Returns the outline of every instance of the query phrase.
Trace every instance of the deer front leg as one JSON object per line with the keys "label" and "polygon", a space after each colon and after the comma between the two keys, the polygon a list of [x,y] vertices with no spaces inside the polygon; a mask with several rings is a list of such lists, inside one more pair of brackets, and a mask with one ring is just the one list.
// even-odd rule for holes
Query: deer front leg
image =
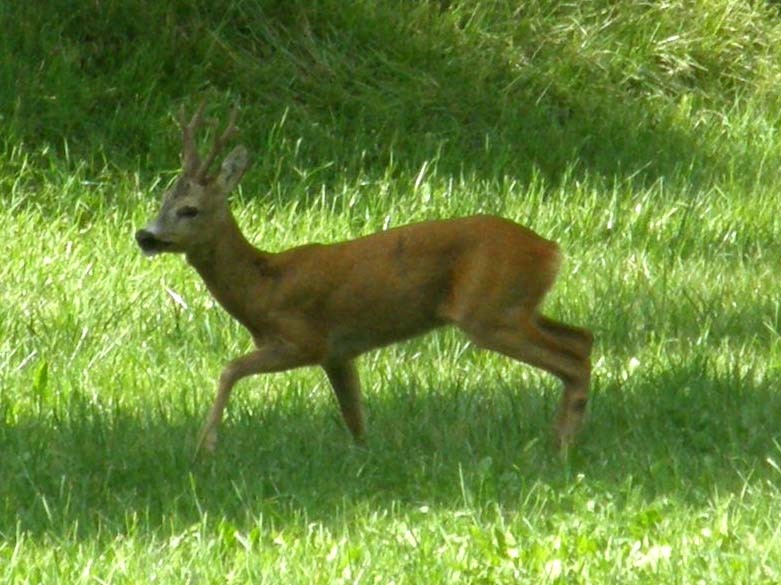
{"label": "deer front leg", "polygon": [[281,372],[312,363],[311,357],[292,345],[280,343],[261,347],[254,351],[229,362],[220,375],[217,394],[200,433],[196,450],[196,456],[203,452],[212,453],[215,449],[217,441],[217,431],[234,385],[240,380],[249,376],[261,373]]}
{"label": "deer front leg", "polygon": [[354,362],[348,361],[332,362],[322,365],[332,386],[341,410],[342,416],[356,443],[360,445],[364,443],[365,429],[362,408],[360,382]]}

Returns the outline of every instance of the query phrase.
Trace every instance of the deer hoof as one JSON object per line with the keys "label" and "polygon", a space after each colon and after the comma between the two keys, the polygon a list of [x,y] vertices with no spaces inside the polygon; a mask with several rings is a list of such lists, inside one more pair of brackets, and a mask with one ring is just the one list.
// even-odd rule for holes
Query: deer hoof
{"label": "deer hoof", "polygon": [[217,441],[217,432],[213,429],[208,429],[201,433],[196,450],[196,457],[213,455],[216,449]]}

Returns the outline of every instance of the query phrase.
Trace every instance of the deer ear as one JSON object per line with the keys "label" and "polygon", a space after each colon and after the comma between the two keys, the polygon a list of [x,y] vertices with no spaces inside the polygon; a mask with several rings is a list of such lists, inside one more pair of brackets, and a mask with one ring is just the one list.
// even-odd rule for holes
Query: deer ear
{"label": "deer ear", "polygon": [[247,150],[244,146],[240,145],[232,150],[226,157],[221,166],[220,172],[216,180],[221,192],[227,195],[230,192],[235,188],[243,176],[249,165],[249,155]]}

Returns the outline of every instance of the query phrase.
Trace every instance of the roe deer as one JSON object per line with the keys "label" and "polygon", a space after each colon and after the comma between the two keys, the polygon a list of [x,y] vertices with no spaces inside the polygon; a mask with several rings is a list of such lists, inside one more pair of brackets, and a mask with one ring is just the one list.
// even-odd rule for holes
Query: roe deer
{"label": "roe deer", "polygon": [[593,336],[588,330],[559,323],[539,314],[539,305],[555,279],[561,259],[557,245],[506,219],[482,215],[457,219],[421,222],[340,243],[303,245],[276,254],[255,249],[242,234],[229,208],[228,195],[237,185],[248,167],[248,151],[242,146],[235,147],[224,160],[218,174],[209,174],[209,168],[235,132],[236,109],[232,111],[227,128],[216,140],[204,161],[199,160],[195,134],[202,122],[204,103],[188,123],[183,109],[179,117],[183,141],[181,174],[164,196],[158,217],[134,235],[145,255],[167,252],[183,253],[218,302],[251,333],[256,349],[230,362],[221,373],[215,399],[200,434],[196,453],[215,450],[219,425],[233,386],[241,379],[258,373],[283,371],[304,366],[321,365],[331,383],[347,427],[356,441],[362,443],[365,431],[360,386],[354,360],[364,352],[447,325],[456,325],[476,344],[547,371],[562,380],[565,389],[554,424],[559,445],[566,450],[582,420],[587,401]]}

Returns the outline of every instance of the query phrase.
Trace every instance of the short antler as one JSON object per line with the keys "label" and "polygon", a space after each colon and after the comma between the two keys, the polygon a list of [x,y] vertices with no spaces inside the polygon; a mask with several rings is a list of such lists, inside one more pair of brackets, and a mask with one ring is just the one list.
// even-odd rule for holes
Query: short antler
{"label": "short antler", "polygon": [[228,141],[235,136],[238,130],[235,124],[238,114],[238,107],[234,106],[230,114],[228,124],[222,134],[215,140],[211,149],[205,160],[200,166],[195,176],[198,180],[203,182],[207,179],[207,175],[209,168],[212,164],[217,156],[221,153]]}
{"label": "short antler", "polygon": [[180,110],[178,120],[182,133],[182,141],[183,143],[181,156],[183,169],[184,174],[188,176],[198,176],[201,166],[196,144],[195,135],[198,129],[202,124],[206,101],[202,100],[196,112],[188,124],[184,104]]}

